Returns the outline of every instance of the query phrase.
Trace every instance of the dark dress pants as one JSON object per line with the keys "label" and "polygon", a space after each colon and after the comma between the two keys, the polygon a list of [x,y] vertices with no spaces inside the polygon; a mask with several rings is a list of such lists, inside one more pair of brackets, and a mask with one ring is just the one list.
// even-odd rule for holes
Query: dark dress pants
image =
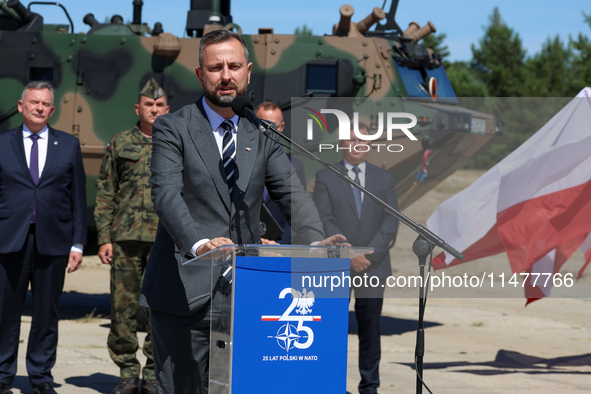
{"label": "dark dress pants", "polygon": [[211,302],[207,302],[203,307],[193,314],[188,316],[180,316],[154,310],[150,310],[150,322],[152,338],[152,347],[158,392],[160,394],[208,394],[209,372],[209,347],[211,314],[210,308]]}
{"label": "dark dress pants", "polygon": [[362,394],[376,393],[379,386],[379,364],[381,356],[381,331],[380,327],[383,302],[383,298],[356,298],[355,303],[355,314],[358,325],[359,347],[359,369],[361,377],[361,381],[359,385],[359,393]]}
{"label": "dark dress pants", "polygon": [[380,286],[385,283],[382,279],[377,287],[362,287],[354,289],[355,301],[354,309],[358,326],[359,348],[359,358],[358,362],[361,379],[358,388],[360,394],[372,394],[377,393],[377,389],[380,385],[379,374],[379,365],[381,357],[381,316],[383,303],[384,287]]}
{"label": "dark dress pants", "polygon": [[33,304],[31,326],[27,347],[26,365],[31,385],[36,386],[46,382],[53,382],[51,370],[55,363],[58,338],[58,312],[59,298],[62,293],[68,256],[43,256],[38,253],[35,242],[34,225],[32,225],[24,245],[20,252],[0,254],[0,382],[11,386],[17,371],[17,358],[21,318],[29,284],[30,283]]}

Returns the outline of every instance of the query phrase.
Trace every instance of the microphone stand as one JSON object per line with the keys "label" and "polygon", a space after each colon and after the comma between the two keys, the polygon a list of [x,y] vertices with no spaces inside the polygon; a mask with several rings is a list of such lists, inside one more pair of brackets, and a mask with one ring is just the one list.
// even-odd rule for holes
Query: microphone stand
{"label": "microphone stand", "polygon": [[459,260],[463,260],[464,256],[458,251],[434,233],[422,225],[416,223],[395,209],[390,206],[349,177],[346,172],[324,161],[286,136],[275,128],[273,123],[260,119],[261,126],[257,127],[270,139],[269,131],[271,131],[280,138],[290,143],[291,147],[296,147],[298,152],[312,159],[321,164],[335,173],[343,180],[361,191],[373,201],[381,207],[387,212],[395,216],[398,220],[417,233],[418,237],[413,244],[413,250],[419,261],[420,275],[422,279],[419,291],[419,314],[416,345],[415,350],[416,373],[417,373],[416,391],[418,394],[422,393],[422,386],[424,383],[422,378],[423,370],[423,359],[425,351],[424,340],[424,315],[426,304],[426,294],[427,284],[424,278],[424,271],[426,264],[426,258],[432,251],[435,245],[446,251]]}

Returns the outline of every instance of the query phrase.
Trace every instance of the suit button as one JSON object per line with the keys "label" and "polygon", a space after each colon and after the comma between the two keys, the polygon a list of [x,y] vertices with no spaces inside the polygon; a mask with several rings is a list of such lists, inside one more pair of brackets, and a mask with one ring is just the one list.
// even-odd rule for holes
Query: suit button
{"label": "suit button", "polygon": [[231,231],[235,231],[235,224],[231,224],[230,229]]}

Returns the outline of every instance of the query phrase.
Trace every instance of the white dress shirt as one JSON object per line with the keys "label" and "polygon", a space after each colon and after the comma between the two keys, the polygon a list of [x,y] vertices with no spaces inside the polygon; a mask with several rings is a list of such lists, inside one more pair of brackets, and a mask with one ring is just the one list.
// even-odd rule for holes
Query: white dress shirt
{"label": "white dress shirt", "polygon": [[[38,149],[38,167],[39,179],[41,179],[47,158],[48,142],[48,126],[46,125],[41,131],[36,134],[40,136],[37,141]],[[23,123],[23,138],[27,167],[30,167],[30,161],[31,149],[33,145],[33,140],[29,137],[34,133]],[[84,246],[81,244],[75,244],[71,247],[71,251],[83,253]]]}
{"label": "white dress shirt", "polygon": [[[45,164],[47,156],[48,136],[48,126],[46,125],[41,131],[37,133],[39,137],[37,141],[38,149],[38,170],[39,178],[41,178],[42,174]],[[23,124],[23,139],[26,159],[27,165],[30,169],[30,158],[33,141],[30,137],[33,134],[27,126]]]}
{"label": "white dress shirt", "polygon": [[221,126],[221,125],[224,120],[231,120],[233,124],[232,137],[236,147],[237,145],[236,136],[237,130],[237,126],[239,119],[238,115],[234,115],[232,118],[228,119],[224,118],[209,107],[203,96],[202,101],[203,105],[210,124],[211,125],[221,158],[223,153],[222,151],[223,147],[223,138],[225,131]]}

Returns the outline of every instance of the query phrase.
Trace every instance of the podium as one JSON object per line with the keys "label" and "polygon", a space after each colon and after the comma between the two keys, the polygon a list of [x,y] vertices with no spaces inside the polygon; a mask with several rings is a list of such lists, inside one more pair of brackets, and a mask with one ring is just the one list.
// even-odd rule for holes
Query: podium
{"label": "podium", "polygon": [[211,320],[209,379],[210,394],[275,393],[345,393],[346,387],[348,333],[348,313],[350,278],[350,259],[369,252],[374,249],[330,246],[233,245],[221,247],[185,263],[204,268],[201,272],[211,272]]}

